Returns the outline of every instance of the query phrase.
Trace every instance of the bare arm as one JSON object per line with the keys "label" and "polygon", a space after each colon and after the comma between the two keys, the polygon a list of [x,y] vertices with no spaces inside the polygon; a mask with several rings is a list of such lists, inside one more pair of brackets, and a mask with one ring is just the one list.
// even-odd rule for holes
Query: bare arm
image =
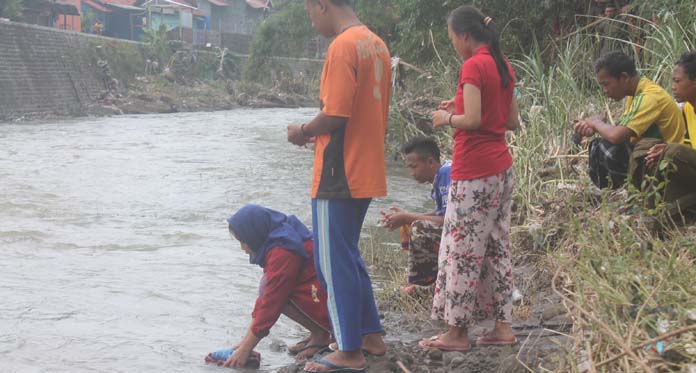
{"label": "bare arm", "polygon": [[405,225],[410,225],[416,221],[429,221],[440,225],[444,225],[444,217],[429,213],[425,214],[416,214],[403,211],[395,207],[390,208],[390,210],[395,212],[390,214],[383,211],[381,213],[383,216],[381,220],[385,227],[392,230]]}
{"label": "bare arm", "polygon": [[586,121],[589,126],[604,139],[609,142],[615,145],[623,143],[627,141],[632,137],[637,135],[633,131],[628,128],[624,126],[617,126],[606,123],[598,119],[590,119]]}
{"label": "bare arm", "polygon": [[240,344],[236,348],[233,354],[224,364],[225,367],[230,367],[241,368],[245,366],[255,346],[258,344],[260,340],[252,331],[253,320],[245,336]]}
{"label": "bare arm", "polygon": [[345,117],[341,117],[331,116],[326,115],[321,111],[313,120],[306,124],[303,128],[304,134],[309,137],[317,136],[323,134],[330,133],[346,125],[349,118]]}
{"label": "bare arm", "polygon": [[312,121],[303,125],[297,124],[292,124],[288,126],[288,141],[296,145],[301,146],[307,143],[311,137],[314,137],[323,134],[330,133],[346,125],[349,118],[343,117],[330,116],[326,115],[321,111]]}
{"label": "bare arm", "polygon": [[437,215],[433,214],[421,214],[423,215],[419,215],[419,219],[416,220],[430,221],[439,225],[444,225],[444,216]]}
{"label": "bare arm", "polygon": [[475,130],[481,127],[481,92],[478,87],[471,84],[464,84],[463,89],[463,98],[466,111],[464,115],[454,115],[451,119],[452,127],[469,130]]}
{"label": "bare arm", "polygon": [[466,110],[465,114],[461,115],[456,115],[446,110],[439,110],[435,111],[431,114],[432,122],[434,128],[438,128],[451,124],[455,128],[470,130],[475,130],[479,128],[481,124],[481,93],[478,87],[471,84],[465,84],[463,90],[464,97],[463,99]]}

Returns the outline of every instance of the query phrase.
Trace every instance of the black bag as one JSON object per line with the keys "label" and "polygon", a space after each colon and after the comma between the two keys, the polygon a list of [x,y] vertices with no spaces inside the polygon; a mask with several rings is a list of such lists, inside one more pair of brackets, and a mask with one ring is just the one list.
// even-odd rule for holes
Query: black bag
{"label": "black bag", "polygon": [[589,149],[589,175],[593,183],[601,189],[609,187],[613,189],[617,189],[623,186],[627,178],[630,156],[633,150],[633,146],[627,142],[617,145],[615,145],[601,138],[595,138],[590,142]]}

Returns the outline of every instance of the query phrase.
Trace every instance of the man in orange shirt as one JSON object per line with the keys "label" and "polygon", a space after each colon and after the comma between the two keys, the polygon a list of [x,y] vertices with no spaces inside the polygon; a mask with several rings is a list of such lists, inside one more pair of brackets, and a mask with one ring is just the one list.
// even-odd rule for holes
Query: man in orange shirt
{"label": "man in orange shirt", "polygon": [[390,96],[391,73],[389,52],[383,41],[360,22],[353,9],[351,0],[305,0],[305,7],[314,27],[327,38],[335,38],[329,47],[322,74],[320,91],[321,111],[310,123],[288,126],[288,141],[300,147],[315,137],[315,156],[311,196],[316,249],[315,264],[320,281],[328,293],[328,307],[338,351],[305,365],[306,372],[337,371],[345,370],[356,371],[364,370],[366,362],[361,350],[380,355],[387,351],[381,336],[383,332],[377,311],[367,269],[360,255],[358,244],[363,221],[372,198],[386,195],[384,144]]}

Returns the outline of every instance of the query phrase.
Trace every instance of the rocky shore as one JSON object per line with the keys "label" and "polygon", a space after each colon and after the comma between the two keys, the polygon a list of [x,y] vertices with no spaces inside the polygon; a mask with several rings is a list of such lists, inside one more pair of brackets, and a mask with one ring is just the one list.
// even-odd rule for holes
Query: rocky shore
{"label": "rocky shore", "polygon": [[[386,336],[388,348],[387,354],[381,357],[368,356],[367,372],[437,373],[454,372],[528,372],[530,368],[535,371],[543,367],[553,372],[561,359],[565,358],[566,348],[569,339],[564,335],[572,326],[561,314],[545,321],[540,318],[544,312],[540,310],[539,320],[533,323],[523,320],[516,320],[513,327],[519,341],[515,346],[493,347],[473,347],[469,352],[446,352],[435,349],[423,349],[418,344],[419,340],[441,333],[445,327],[434,322],[404,319],[404,315],[397,313],[385,313],[383,321],[387,330],[392,331]],[[283,373],[293,373],[302,372],[303,364],[292,364],[278,370]],[[476,336],[484,333],[486,325],[479,325],[470,331],[470,340],[473,346]]]}
{"label": "rocky shore", "polygon": [[[431,299],[430,294],[421,294],[415,297],[401,295],[389,281],[377,284],[379,309],[385,329],[388,352],[384,357],[368,356],[367,372],[422,373],[469,372],[523,372],[543,370],[555,371],[563,360],[572,355],[572,342],[568,338],[574,325],[560,299],[552,291],[550,285],[550,274],[534,264],[524,264],[515,267],[515,283],[520,294],[514,304],[513,313],[513,329],[519,341],[515,346],[493,347],[475,347],[475,339],[493,326],[491,322],[483,322],[470,329],[470,338],[473,348],[467,352],[445,352],[435,349],[423,349],[417,344],[420,340],[442,333],[447,327],[443,324],[430,320],[427,312]],[[302,372],[303,363],[283,367],[278,372],[289,373]],[[277,341],[274,348],[279,352],[285,351],[285,343]]]}
{"label": "rocky shore", "polygon": [[69,115],[56,113],[38,116],[29,116],[17,117],[0,115],[0,122],[61,119],[73,117],[92,116],[96,117],[135,114],[153,114],[229,110],[239,108],[293,108],[317,106],[315,95],[281,89],[282,87],[265,87],[257,84],[228,80],[203,81],[193,82],[185,85],[170,81],[161,76],[137,76],[128,86],[105,90],[93,101],[84,105],[82,109]]}
{"label": "rocky shore", "polygon": [[143,76],[135,79],[124,93],[105,91],[102,97],[86,108],[86,114],[96,116],[130,114],[142,114],[228,110],[242,107],[257,108],[291,108],[313,106],[316,100],[305,94],[294,92],[283,91],[277,87],[267,88],[257,85],[242,84],[234,81],[195,82],[188,85],[182,85],[159,77]]}

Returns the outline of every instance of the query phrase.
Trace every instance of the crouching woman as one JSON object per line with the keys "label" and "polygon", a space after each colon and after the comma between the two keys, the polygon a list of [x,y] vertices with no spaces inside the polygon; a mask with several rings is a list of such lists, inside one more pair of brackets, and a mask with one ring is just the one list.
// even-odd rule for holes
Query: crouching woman
{"label": "crouching woman", "polygon": [[290,350],[297,353],[296,360],[304,360],[311,356],[328,344],[330,336],[330,324],[326,302],[326,293],[320,286],[314,266],[312,233],[293,215],[286,215],[276,211],[256,205],[246,205],[228,219],[230,235],[240,242],[242,250],[249,255],[250,263],[261,266],[264,273],[252,316],[252,322],[243,340],[234,348],[235,352],[223,365],[234,367],[244,367],[258,342],[266,336],[282,313],[305,328],[310,332],[310,337]]}

